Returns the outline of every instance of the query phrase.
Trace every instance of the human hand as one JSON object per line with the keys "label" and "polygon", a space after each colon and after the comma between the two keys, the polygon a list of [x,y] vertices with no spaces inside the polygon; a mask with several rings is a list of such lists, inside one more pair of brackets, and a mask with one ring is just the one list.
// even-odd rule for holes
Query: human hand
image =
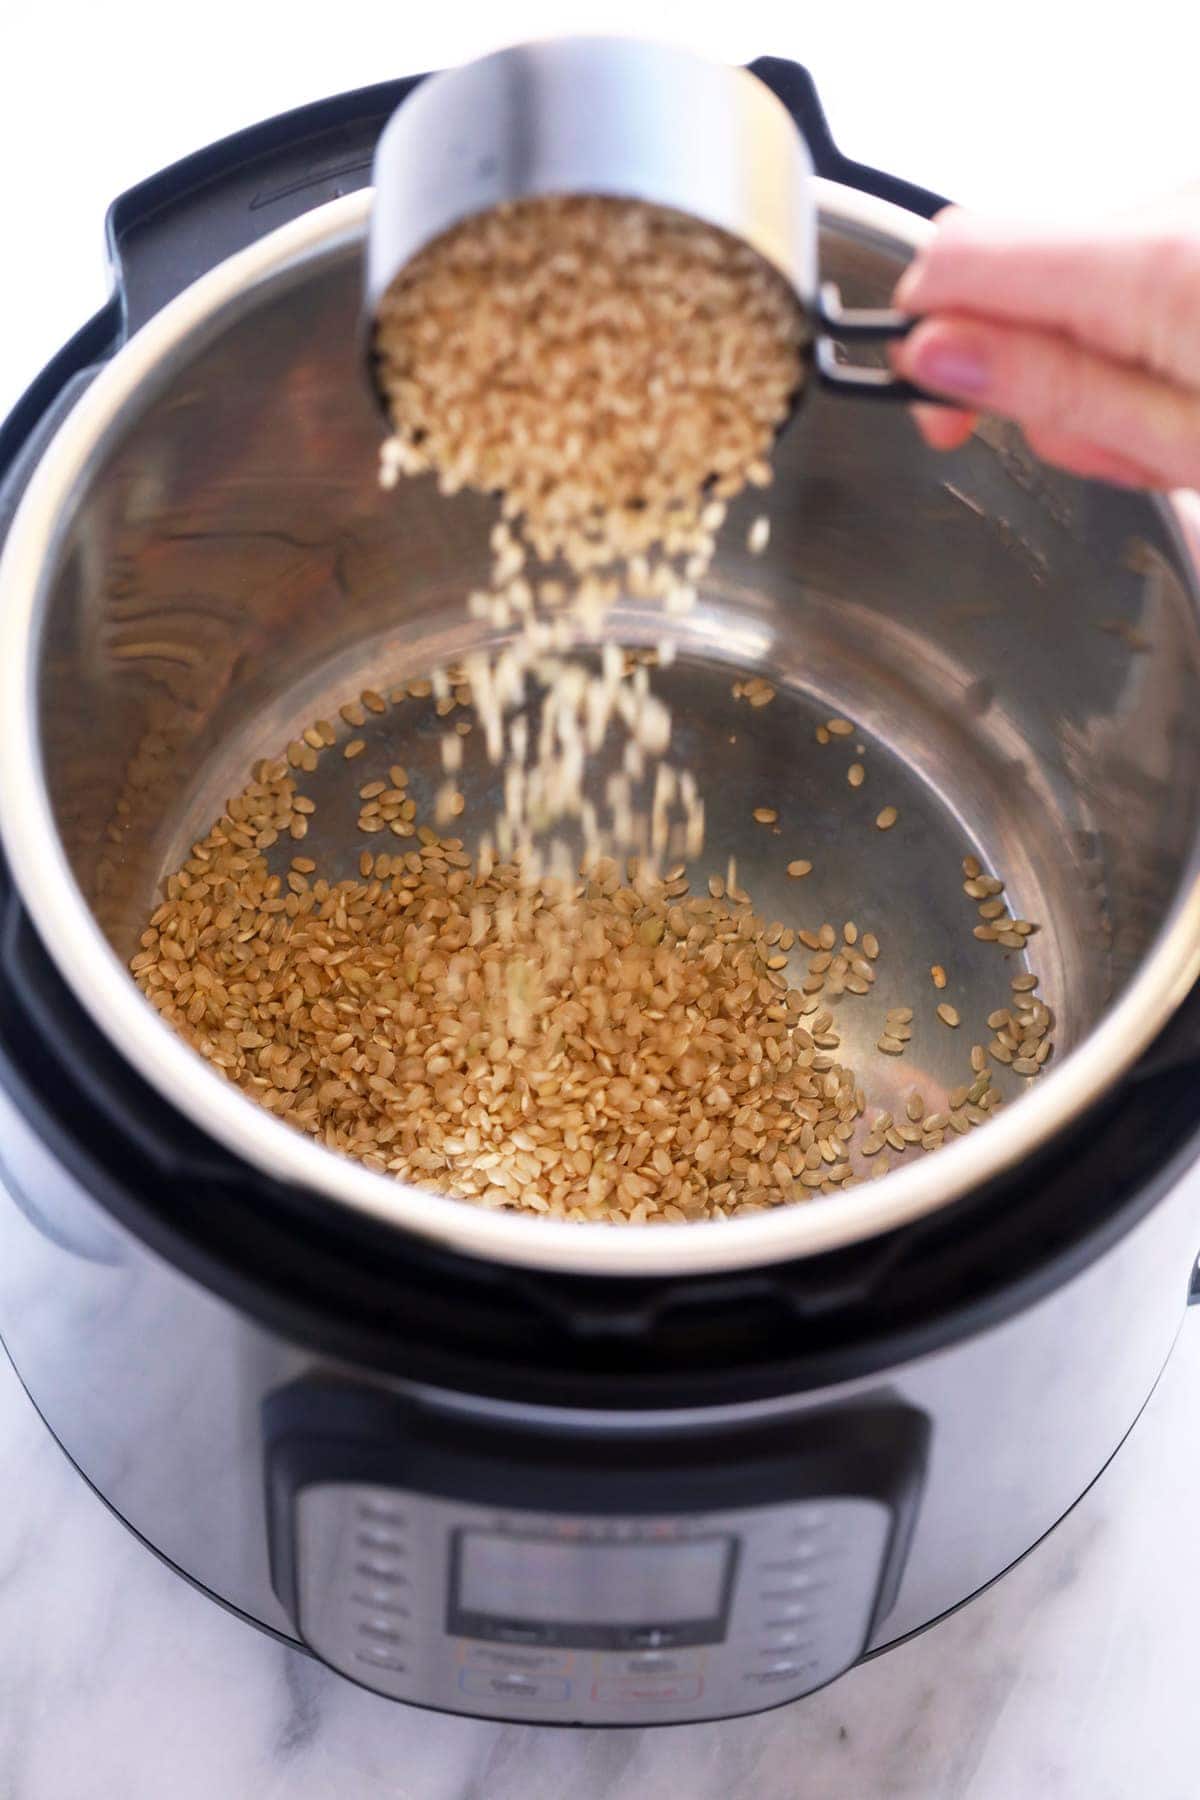
{"label": "human hand", "polygon": [[1019,422],[1034,453],[1077,474],[1125,485],[1163,489],[1200,486],[1200,192],[1171,196],[1135,214],[1086,225],[1028,226],[949,209],[938,216],[936,234],[899,279],[894,304],[923,317],[891,354],[896,372],[972,410],[916,407],[917,425],[931,447],[953,449],[967,439],[981,410]]}

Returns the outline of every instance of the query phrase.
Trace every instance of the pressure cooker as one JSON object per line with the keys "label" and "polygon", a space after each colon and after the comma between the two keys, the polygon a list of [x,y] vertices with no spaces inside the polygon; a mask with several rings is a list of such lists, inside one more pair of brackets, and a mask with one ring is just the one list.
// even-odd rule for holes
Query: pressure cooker
{"label": "pressure cooker", "polygon": [[[1031,1089],[970,1137],[850,1192],[735,1220],[649,1229],[516,1217],[417,1192],[330,1153],[259,1110],[172,1034],[131,983],[127,966],[158,884],[258,754],[369,672],[425,668],[462,650],[463,595],[486,569],[488,500],[376,483],[379,420],[361,379],[358,323],[375,141],[416,79],[333,98],[239,133],[140,184],[110,209],[113,297],[40,374],[0,432],[0,689],[0,1335],[36,1407],[82,1475],[145,1543],[220,1602],[381,1695],[446,1711],[547,1724],[654,1724],[731,1717],[796,1699],[967,1601],[1049,1532],[1106,1465],[1151,1392],[1197,1284],[1196,1065],[1200,1052],[1200,578],[1186,504],[1080,482],[1042,466],[999,424],[947,460],[923,448],[902,412],[818,391],[777,447],[770,552],[755,558],[732,529],[686,622],[679,660],[697,715],[717,718],[734,674],[767,673],[779,694],[755,751],[698,729],[688,748],[733,825],[763,771],[797,792],[827,857],[810,879],[869,887],[903,953],[895,979],[912,980],[959,920],[958,855],[976,845],[1042,923],[1038,969],[1060,1022],[1057,1057]],[[751,66],[799,125],[816,167],[820,267],[853,307],[882,308],[941,200],[839,154],[806,71],[767,57]],[[870,737],[913,824],[884,891],[806,754],[807,721],[833,709]],[[930,1080],[949,1078],[948,1034],[927,1053]],[[653,627],[618,607],[615,626],[635,644]],[[967,930],[962,980],[984,991]]]}

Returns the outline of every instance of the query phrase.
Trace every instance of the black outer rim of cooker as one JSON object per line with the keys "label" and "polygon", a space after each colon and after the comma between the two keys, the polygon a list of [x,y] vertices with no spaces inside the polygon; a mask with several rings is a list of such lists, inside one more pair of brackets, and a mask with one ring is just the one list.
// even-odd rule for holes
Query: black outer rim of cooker
{"label": "black outer rim of cooker", "polygon": [[[469,1392],[561,1405],[644,1407],[735,1402],[868,1376],[1013,1316],[1099,1257],[1155,1205],[1191,1158],[1200,1131],[1191,1078],[1200,1038],[1200,989],[1195,990],[1119,1092],[1020,1168],[926,1219],[877,1239],[800,1262],[712,1277],[615,1279],[554,1275],[476,1260],[394,1231],[319,1196],[269,1179],[209,1140],[124,1064],[66,987],[39,941],[0,858],[0,1082],[46,1143],[103,1208],[154,1251],[270,1331],[337,1360]],[[0,430],[0,532],[41,445],[97,364],[181,288],[224,257],[310,207],[366,184],[378,132],[420,76],[334,97],[257,125],[185,159],[122,196],[109,211],[108,236],[117,285],[112,298],[42,372]],[[807,137],[817,173],[929,216],[945,203],[936,195],[844,158],[833,143],[811,76],[797,65],[766,57],[751,66],[780,96]],[[36,1197],[14,1196],[36,1221]]]}
{"label": "black outer rim of cooker", "polygon": [[[475,1259],[382,1226],[316,1193],[273,1181],[209,1140],[125,1065],[69,993],[40,944],[3,871],[0,1001],[0,1082],[41,1138],[95,1200],[149,1248],[271,1332],[340,1362],[470,1393],[552,1405],[641,1408],[729,1403],[812,1390],[885,1371],[1005,1320],[1047,1295],[1102,1255],[1155,1206],[1191,1160],[1199,1134],[1191,1050],[1200,1032],[1200,989],[1122,1088],[1054,1144],[1006,1176],[897,1232],[812,1259],[713,1277],[615,1279],[551,1274]],[[37,1198],[14,1196],[37,1223]],[[1190,1271],[1180,1270],[1182,1310]]]}

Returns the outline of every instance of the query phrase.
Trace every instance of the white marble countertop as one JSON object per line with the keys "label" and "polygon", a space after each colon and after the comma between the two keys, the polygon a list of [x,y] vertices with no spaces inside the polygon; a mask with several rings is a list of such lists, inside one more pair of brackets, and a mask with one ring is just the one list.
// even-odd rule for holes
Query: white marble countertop
{"label": "white marble countertop", "polygon": [[[70,1468],[0,1358],[0,1797],[4,1800],[325,1800],[563,1800],[845,1800],[1194,1800],[1200,1784],[1193,1718],[1200,1489],[1200,1318],[1191,1316],[1154,1398],[1122,1452],[1064,1524],[988,1594],[923,1636],[802,1703],[753,1720],[656,1732],[567,1732],[504,1727],[420,1713],[372,1698],[243,1624],[188,1587],[128,1534]],[[565,27],[684,34],[731,58],[772,50],[807,62],[817,76],[836,137],[846,152],[976,203],[1041,205],[1050,194],[1120,202],[1200,174],[1194,107],[1195,34],[1174,0],[1142,0],[1137,31],[1086,28],[1081,6],[1012,3],[1001,16],[946,0],[822,9],[744,0],[735,6],[664,0],[512,0],[503,8],[385,8],[366,0],[253,7],[213,0],[197,15],[126,0],[113,9],[26,8],[6,26],[0,110],[8,246],[28,245],[22,280],[6,282],[0,411],[105,294],[99,221],[119,189],[227,130],[322,94],[462,57],[494,43]],[[1120,1356],[1120,1321],[1097,1321],[1097,1353]]]}

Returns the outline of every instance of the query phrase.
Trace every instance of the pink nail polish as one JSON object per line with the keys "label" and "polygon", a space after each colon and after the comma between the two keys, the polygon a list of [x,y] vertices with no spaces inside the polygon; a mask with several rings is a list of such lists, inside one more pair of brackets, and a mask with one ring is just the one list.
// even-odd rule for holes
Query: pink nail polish
{"label": "pink nail polish", "polygon": [[912,359],[912,372],[916,380],[935,390],[968,397],[978,397],[985,394],[990,384],[990,371],[986,358],[976,349],[965,343],[935,342],[926,346],[918,346]]}

